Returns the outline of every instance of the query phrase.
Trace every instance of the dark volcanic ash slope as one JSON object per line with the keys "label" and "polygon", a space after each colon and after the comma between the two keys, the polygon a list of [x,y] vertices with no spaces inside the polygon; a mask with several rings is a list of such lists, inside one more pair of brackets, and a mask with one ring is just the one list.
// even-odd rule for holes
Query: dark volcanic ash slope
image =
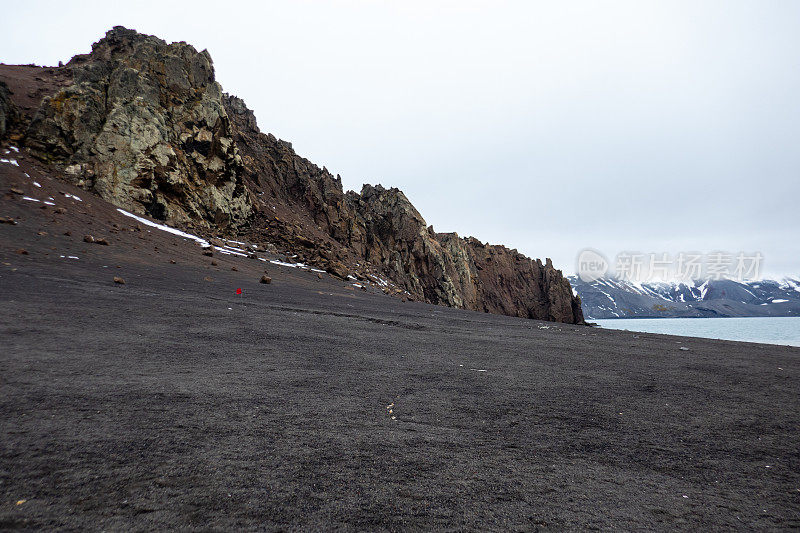
{"label": "dark volcanic ash slope", "polygon": [[[360,278],[388,277],[398,288],[394,290],[431,303],[514,316],[582,324],[581,303],[573,295],[568,281],[549,263],[531,259],[505,247],[483,244],[475,239],[434,232],[400,190],[365,185],[360,194],[343,191],[340,179],[296,154],[289,143],[260,132],[254,116],[241,99],[223,94],[215,78],[210,56],[184,43],[170,43],[117,26],[96,43],[89,54],[76,56],[64,68],[40,70],[36,80],[65,79],[60,85],[51,83],[52,93],[44,98],[31,119],[16,118],[8,132],[33,155],[65,172],[72,182],[128,210],[182,226],[203,227],[226,234],[245,233],[289,249],[301,259],[344,277],[351,273]],[[14,94],[1,108],[13,111]],[[7,76],[9,67],[0,67],[0,78]]]}

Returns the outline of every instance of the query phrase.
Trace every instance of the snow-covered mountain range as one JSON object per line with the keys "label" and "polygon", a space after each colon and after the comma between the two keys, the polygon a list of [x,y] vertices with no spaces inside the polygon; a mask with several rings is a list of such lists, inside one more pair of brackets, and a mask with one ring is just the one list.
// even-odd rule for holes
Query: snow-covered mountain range
{"label": "snow-covered mountain range", "polygon": [[604,278],[586,283],[576,276],[569,276],[569,280],[575,292],[581,299],[585,319],[676,317],[731,317],[754,316],[800,316],[800,278],[766,279],[740,282],[726,279],[714,280],[696,280],[685,282],[656,282],[640,283],[612,278]]}

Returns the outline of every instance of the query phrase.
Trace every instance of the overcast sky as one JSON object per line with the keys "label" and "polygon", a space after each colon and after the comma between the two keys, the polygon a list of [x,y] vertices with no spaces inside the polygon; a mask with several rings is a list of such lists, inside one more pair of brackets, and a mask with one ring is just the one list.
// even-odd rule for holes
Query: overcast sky
{"label": "overcast sky", "polygon": [[187,2],[30,2],[5,5],[0,23],[0,62],[54,64],[86,51],[114,25],[122,25],[172,41],[184,40],[211,53],[222,88],[243,98],[256,115],[261,129],[293,143],[296,152],[341,175],[345,188],[359,191],[363,182],[400,187],[436,231],[452,231],[516,248],[533,257],[548,257],[570,274],[578,251],[589,246],[612,258],[620,251],[663,252],[699,251],[762,252],[767,275],[800,274],[800,2],[795,0],[622,2],[385,1]]}

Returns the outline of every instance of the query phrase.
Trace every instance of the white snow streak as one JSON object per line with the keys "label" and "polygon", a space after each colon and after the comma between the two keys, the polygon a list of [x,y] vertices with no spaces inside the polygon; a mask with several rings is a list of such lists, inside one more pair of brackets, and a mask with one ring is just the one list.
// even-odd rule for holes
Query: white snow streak
{"label": "white snow streak", "polygon": [[139,222],[148,226],[156,228],[161,230],[184,238],[193,240],[202,246],[207,247],[211,245],[204,239],[199,237],[162,224],[156,223],[118,208],[117,211],[126,216],[133,218]]}

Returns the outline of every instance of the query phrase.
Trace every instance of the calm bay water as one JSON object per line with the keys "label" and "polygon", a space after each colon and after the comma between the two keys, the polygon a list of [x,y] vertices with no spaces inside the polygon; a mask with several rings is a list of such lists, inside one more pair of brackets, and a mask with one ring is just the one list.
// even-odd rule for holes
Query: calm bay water
{"label": "calm bay water", "polygon": [[631,319],[607,319],[594,321],[603,328],[684,336],[786,345],[800,346],[800,317],[749,317],[745,318],[697,318]]}

